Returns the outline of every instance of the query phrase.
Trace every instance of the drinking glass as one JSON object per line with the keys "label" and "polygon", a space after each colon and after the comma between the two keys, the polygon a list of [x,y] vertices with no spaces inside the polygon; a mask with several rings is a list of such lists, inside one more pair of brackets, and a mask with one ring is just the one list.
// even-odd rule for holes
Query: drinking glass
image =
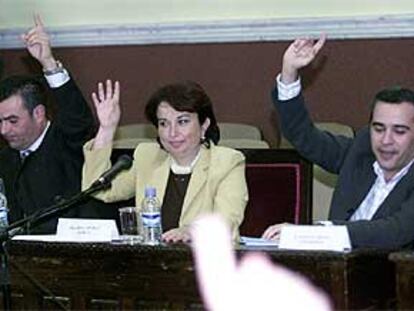
{"label": "drinking glass", "polygon": [[142,238],[140,234],[138,211],[135,207],[124,207],[119,209],[120,222],[121,226],[121,241],[130,244],[136,244],[142,242]]}

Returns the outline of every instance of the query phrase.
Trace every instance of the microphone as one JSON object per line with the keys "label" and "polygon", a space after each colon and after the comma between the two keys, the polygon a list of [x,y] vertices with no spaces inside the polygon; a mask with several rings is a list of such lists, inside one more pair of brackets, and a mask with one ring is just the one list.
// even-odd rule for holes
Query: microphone
{"label": "microphone", "polygon": [[120,156],[112,167],[101,175],[92,185],[91,188],[98,186],[109,186],[110,183],[117,174],[122,171],[128,169],[132,166],[132,158],[128,155],[125,154]]}
{"label": "microphone", "polygon": [[49,217],[57,215],[62,212],[77,206],[89,199],[92,194],[109,186],[113,178],[121,171],[130,168],[132,165],[132,158],[128,155],[121,155],[110,169],[105,172],[87,189],[77,194],[66,200],[61,200],[55,204],[45,209],[39,209],[34,213],[19,220],[9,225],[2,232],[0,229],[0,243],[10,238],[16,234],[27,224],[35,224],[40,223]]}

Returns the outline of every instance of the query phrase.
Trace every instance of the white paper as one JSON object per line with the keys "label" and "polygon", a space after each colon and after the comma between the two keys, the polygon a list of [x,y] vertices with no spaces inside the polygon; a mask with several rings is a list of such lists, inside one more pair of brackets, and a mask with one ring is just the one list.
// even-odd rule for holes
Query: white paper
{"label": "white paper", "polygon": [[282,227],[280,235],[280,239],[279,248],[284,249],[307,250],[319,250],[342,251],[347,251],[351,250],[351,245],[348,232],[346,226],[323,226],[301,225],[290,225]]}
{"label": "white paper", "polygon": [[279,241],[274,241],[261,238],[242,236],[240,238],[240,244],[242,244],[248,246],[273,246],[277,247],[279,243]]}
{"label": "white paper", "polygon": [[34,241],[47,242],[55,242],[56,240],[56,235],[54,234],[52,235],[17,235],[11,238],[13,239],[12,240]]}
{"label": "white paper", "polygon": [[59,218],[58,223],[56,237],[56,241],[75,242],[111,242],[112,239],[117,239],[119,236],[115,221],[116,220],[100,219]]}

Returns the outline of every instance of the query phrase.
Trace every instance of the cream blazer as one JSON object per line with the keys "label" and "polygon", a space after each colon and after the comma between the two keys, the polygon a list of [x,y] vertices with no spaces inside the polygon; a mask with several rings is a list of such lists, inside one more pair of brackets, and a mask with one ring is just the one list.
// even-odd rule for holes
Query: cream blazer
{"label": "cream blazer", "polygon": [[[248,199],[248,193],[245,175],[245,159],[243,154],[236,150],[211,144],[210,148],[202,147],[200,157],[193,170],[184,200],[178,227],[184,227],[189,225],[200,216],[207,213],[219,213],[229,225],[233,234],[233,238],[238,239],[238,229],[243,219],[245,209]],[[156,187],[158,198],[163,201],[170,170],[170,156],[156,143],[144,143],[138,144],[134,152],[134,158],[132,167],[116,176],[110,189],[97,193],[95,197],[106,202],[111,202],[129,199],[135,196],[136,206],[140,209],[146,186]],[[111,167],[110,158],[112,147],[111,145],[95,150],[91,150],[92,142],[90,141],[84,145],[85,162],[83,168],[82,189],[87,189],[104,172]]]}

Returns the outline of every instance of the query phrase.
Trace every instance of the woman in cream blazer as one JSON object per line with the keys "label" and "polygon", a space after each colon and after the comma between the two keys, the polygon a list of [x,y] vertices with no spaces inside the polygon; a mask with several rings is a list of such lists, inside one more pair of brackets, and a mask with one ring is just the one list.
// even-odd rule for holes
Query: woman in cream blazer
{"label": "woman in cream blazer", "polygon": [[[135,149],[133,164],[129,170],[121,172],[112,182],[112,188],[96,194],[96,198],[109,202],[119,201],[134,197],[139,210],[146,186],[155,187],[162,206],[162,213],[180,213],[176,217],[178,221],[163,234],[163,240],[167,242],[190,241],[188,227],[202,215],[208,213],[219,213],[232,229],[234,239],[238,238],[238,228],[242,221],[248,196],[245,174],[245,159],[242,153],[233,149],[214,145],[219,141],[219,132],[210,99],[198,84],[191,82],[186,82],[164,86],[154,93],[148,102],[145,111],[148,120],[158,128],[158,143],[142,143]],[[95,138],[84,146],[85,162],[83,169],[83,189],[87,188],[104,172],[111,166],[110,159],[114,134],[120,118],[119,97],[119,82],[106,81],[106,86],[99,84],[97,93],[92,95],[100,123],[100,127]],[[174,212],[168,211],[171,206],[175,206]],[[184,186],[180,185],[181,180],[186,180]],[[178,199],[172,202],[168,199],[176,199],[178,194]],[[176,188],[184,191],[176,191]]]}

